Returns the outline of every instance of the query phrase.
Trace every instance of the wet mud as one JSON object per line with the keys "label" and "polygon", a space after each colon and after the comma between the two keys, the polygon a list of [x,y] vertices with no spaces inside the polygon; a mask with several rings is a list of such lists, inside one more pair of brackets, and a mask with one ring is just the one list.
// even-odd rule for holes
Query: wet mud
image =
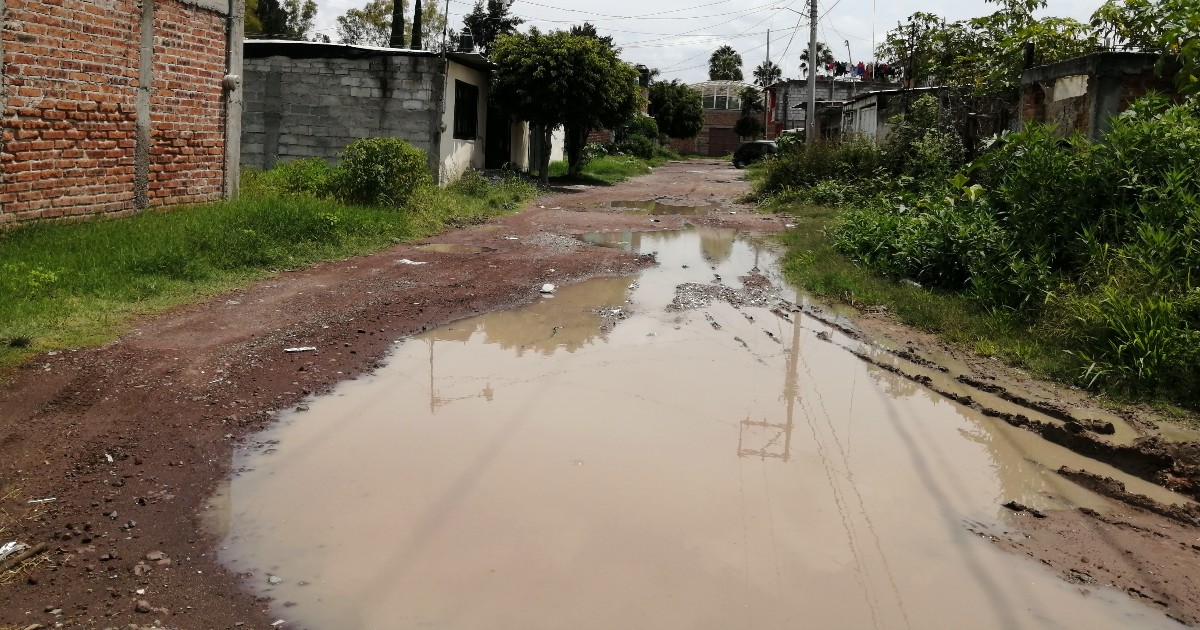
{"label": "wet mud", "polygon": [[695,216],[701,216],[724,209],[723,205],[717,204],[687,205],[680,203],[665,203],[658,200],[636,201],[627,201],[621,200],[608,203],[608,207],[615,208],[634,214],[641,214],[657,216],[662,215]]}
{"label": "wet mud", "polygon": [[[289,618],[307,628],[448,627],[604,628],[855,627],[953,627],[967,618],[973,627],[1167,627],[1175,621],[1121,592],[1090,583],[1086,589],[982,539],[980,529],[1008,530],[1024,515],[1082,508],[1108,519],[1124,506],[1062,477],[1060,467],[1086,467],[1161,500],[1183,502],[1184,498],[953,401],[822,338],[849,338],[794,306],[801,298],[779,280],[775,250],[733,231],[696,229],[612,237],[659,263],[644,272],[568,286],[523,308],[476,316],[402,340],[376,372],[305,402],[234,457],[237,474],[210,504],[210,526],[223,536],[220,557]],[[1002,506],[1009,501],[1028,508],[1019,515]]]}

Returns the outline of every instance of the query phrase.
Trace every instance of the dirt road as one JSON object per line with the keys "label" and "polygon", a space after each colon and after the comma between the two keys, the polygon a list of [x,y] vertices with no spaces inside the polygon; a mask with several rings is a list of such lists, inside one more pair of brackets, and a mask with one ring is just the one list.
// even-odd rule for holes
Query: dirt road
{"label": "dirt road", "polygon": [[[584,601],[553,576],[572,558],[601,577],[578,586],[595,596],[622,574],[625,585],[605,596],[625,603],[664,584],[678,584],[688,612],[668,597],[625,607],[646,613],[635,617],[576,616],[595,609],[548,606],[542,621],[602,619],[627,627],[697,627],[698,618],[730,626],[783,627],[804,613],[770,590],[795,585],[814,596],[835,586],[864,596],[866,617],[812,617],[870,627],[927,626],[923,611],[986,602],[1000,628],[1026,610],[1068,623],[1091,618],[1155,623],[1161,611],[1192,625],[1200,618],[1196,509],[1163,485],[1194,496],[1194,449],[1147,439],[1148,427],[995,364],[966,356],[886,320],[809,305],[778,277],[773,247],[745,235],[786,229],[787,218],[763,216],[735,203],[746,189],[739,172],[719,161],[670,164],[618,187],[563,189],[502,220],[366,257],[277,274],[266,282],[143,322],[113,345],[36,358],[0,390],[0,542],[46,543],[47,550],[0,576],[0,626],[92,627],[265,628],[283,618],[285,627],[403,627],[457,613],[458,627],[531,627],[529,600]],[[372,425],[419,399],[430,417],[467,408],[489,416],[526,417],[522,387],[570,374],[577,410],[615,408],[571,426],[593,446],[559,460],[593,477],[581,503],[549,512],[537,496],[566,500],[541,482],[566,474],[559,470],[528,471],[519,466],[566,447],[552,439],[558,424],[524,426],[529,457],[453,460],[488,430],[435,436],[408,428],[370,450],[353,436],[388,435],[392,424]],[[647,521],[607,512],[661,472],[698,466],[689,477],[712,491]],[[462,555],[462,538],[439,538],[441,530],[482,520],[485,530],[461,532],[470,541],[504,527],[507,553],[531,558],[552,539],[560,552],[496,581]],[[581,532],[607,518],[622,532],[605,545],[577,549],[485,502],[486,498],[542,515],[555,532]],[[908,567],[931,566],[948,584],[965,562],[990,578],[939,603],[928,591],[910,591]],[[325,393],[367,372],[362,388],[385,379],[382,409],[356,406],[357,431]],[[734,517],[744,519],[740,577],[717,562],[708,581],[697,576],[694,557],[724,557]],[[643,407],[618,407],[624,396],[685,412],[667,430],[609,421],[643,417]],[[480,494],[461,491],[481,460],[524,482]],[[436,580],[520,606],[465,606],[456,593],[405,580],[450,568]],[[636,436],[657,447],[614,468],[605,440]],[[670,355],[647,374],[645,339],[685,342],[705,351]],[[691,398],[704,391],[726,391],[711,407],[713,430],[695,431]],[[552,361],[531,369],[488,358],[491,346]],[[401,619],[378,602],[411,596],[430,606]],[[803,531],[806,513],[840,513],[845,527]],[[793,436],[770,433],[783,417],[822,421]],[[748,604],[712,596],[730,590],[759,603],[754,616],[723,616]],[[642,535],[656,529],[693,530],[688,546]],[[359,508],[408,492],[404,509],[359,513]],[[958,478],[956,499],[913,490]],[[998,582],[1034,575],[1047,585],[1035,593]],[[1094,478],[1056,472],[1061,465],[1117,479],[1129,492]],[[965,433],[996,446],[987,454],[955,440]],[[760,474],[762,486],[729,486],[731,475]],[[327,514],[350,515],[339,527],[312,530]],[[677,399],[658,391],[677,381],[693,384]],[[664,496],[646,489],[640,506],[665,505]],[[824,547],[846,551],[801,562],[795,560]],[[652,454],[676,454],[633,477]],[[871,421],[896,418],[896,429],[873,431]],[[766,465],[780,461],[812,469],[810,474]],[[373,580],[298,577],[349,573]],[[658,575],[636,561],[673,548],[650,564]],[[814,564],[837,568],[824,577],[808,571]],[[829,479],[821,491],[797,479]],[[935,562],[945,548],[971,550]],[[437,341],[451,354],[435,366]],[[556,284],[555,298],[543,298],[537,289]],[[773,387],[743,400],[762,380]],[[739,365],[745,369],[719,372],[704,366]],[[318,605],[318,600],[349,602],[350,608]],[[685,481],[667,476],[657,481],[676,488]],[[377,556],[404,573],[375,566]],[[401,443],[420,447],[398,458]],[[935,450],[949,463],[930,464]]]}

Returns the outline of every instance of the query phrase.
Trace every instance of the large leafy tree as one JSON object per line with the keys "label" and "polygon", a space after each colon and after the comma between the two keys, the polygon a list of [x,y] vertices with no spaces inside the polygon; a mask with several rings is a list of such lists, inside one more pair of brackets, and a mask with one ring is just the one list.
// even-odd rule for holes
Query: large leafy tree
{"label": "large leafy tree", "polygon": [[259,16],[259,0],[246,0],[244,16],[244,32],[245,36],[253,38],[261,35],[263,31],[263,27],[262,22]]}
{"label": "large leafy tree", "polygon": [[[1157,49],[1163,51],[1163,61],[1175,60],[1180,68],[1176,76],[1177,88],[1184,94],[1200,94],[1200,2],[1193,0],[1109,0],[1096,11],[1090,20],[1098,35],[1106,39],[1112,44],[1120,44],[1136,48]],[[1162,62],[1160,69],[1168,65]]]}
{"label": "large leafy tree", "polygon": [[[337,18],[337,30],[339,41],[346,44],[381,46],[389,46],[394,3],[392,0],[371,0],[361,8],[353,8]],[[436,2],[428,2],[422,4],[422,20],[421,35],[426,48],[431,48],[439,42],[442,31],[446,24],[446,19],[436,8]],[[412,42],[412,21],[405,21],[405,39]],[[407,12],[409,4],[407,0],[401,0],[402,10]]]}
{"label": "large leafy tree", "polygon": [[[246,33],[252,37],[259,37],[301,40],[328,41],[327,37],[312,33],[318,8],[315,0],[271,0],[258,0],[252,4],[247,4]],[[250,15],[252,10],[254,14],[252,19]]]}
{"label": "large leafy tree", "polygon": [[614,46],[613,36],[601,36],[594,25],[586,21],[583,25],[572,25],[569,31],[572,35],[592,37],[600,41],[603,46],[611,50],[620,51]]}
{"label": "large leafy tree", "polygon": [[764,88],[773,84],[778,81],[782,76],[782,72],[780,66],[766,59],[753,70],[754,83]]}
{"label": "large leafy tree", "polygon": [[508,5],[496,0],[477,0],[473,9],[470,13],[464,16],[464,27],[470,30],[474,44],[482,50],[484,55],[490,55],[492,45],[500,35],[512,34],[517,33],[516,28],[525,21],[517,16],[510,15]]}
{"label": "large leafy tree", "polygon": [[[542,129],[544,147],[549,148],[551,131],[560,125],[570,129],[616,128],[629,120],[637,113],[640,99],[637,70],[621,61],[613,51],[594,38],[574,35],[562,31],[543,33],[534,28],[527,35],[503,35],[494,42],[491,58],[496,67],[491,92],[493,100],[503,110],[512,112]],[[577,177],[583,164],[583,144],[568,142],[567,153],[570,174]],[[548,183],[549,151],[544,149],[539,170],[542,183]]]}
{"label": "large leafy tree", "polygon": [[691,138],[697,136],[703,127],[705,116],[700,92],[677,80],[669,82],[656,82],[651,85],[649,91],[649,112],[655,119],[661,132],[672,138]]}
{"label": "large leafy tree", "polygon": [[1044,0],[989,0],[1001,7],[993,14],[968,20],[948,23],[938,16],[926,13],[916,13],[887,34],[879,52],[879,57],[903,68],[907,79],[912,85],[936,85],[947,86],[971,96],[993,98],[1014,98],[1019,88],[1020,74],[1026,60],[1025,46],[1032,43],[1035,53],[1033,63],[1049,63],[1084,54],[1091,49],[1092,30],[1079,21],[1055,17],[1035,18],[1032,12],[1045,6]]}
{"label": "large leafy tree", "polygon": [[709,62],[709,80],[727,80],[740,81],[744,79],[741,67],[743,62],[741,56],[730,45],[724,45],[712,53]]}

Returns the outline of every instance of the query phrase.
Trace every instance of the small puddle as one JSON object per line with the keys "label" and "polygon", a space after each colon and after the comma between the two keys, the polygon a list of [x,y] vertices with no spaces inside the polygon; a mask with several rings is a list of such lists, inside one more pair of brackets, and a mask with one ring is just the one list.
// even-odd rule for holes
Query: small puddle
{"label": "small puddle", "polygon": [[482,253],[495,250],[482,246],[462,244],[455,244],[435,243],[415,246],[415,249],[426,251],[442,253]]}
{"label": "small puddle", "polygon": [[1108,511],[1112,505],[1053,473],[1063,464],[1120,479],[1133,492],[1150,493],[1155,487],[956,404],[817,337],[838,332],[793,312],[787,321],[769,310],[780,299],[796,299],[779,279],[778,254],[765,243],[730,231],[695,230],[581,236],[582,240],[656,253],[659,265],[636,276],[591,280],[519,309],[468,318],[399,343],[385,367],[310,402],[306,412],[289,412],[234,458],[235,477],[211,503],[209,526],[224,536],[219,558],[274,601],[277,616],[307,629],[425,628],[952,628],[1175,627],[1166,617],[1111,590],[1093,587],[1086,594],[1034,562],[1002,551],[968,531],[973,527],[1006,529],[1012,515],[1000,505],[1010,499],[1041,509],[1078,506]]}
{"label": "small puddle", "polygon": [[722,206],[716,204],[694,205],[678,205],[662,203],[656,200],[648,200],[646,201],[612,201],[608,207],[630,210],[634,210],[629,214],[664,215],[697,216],[705,215],[712,211],[722,211]]}

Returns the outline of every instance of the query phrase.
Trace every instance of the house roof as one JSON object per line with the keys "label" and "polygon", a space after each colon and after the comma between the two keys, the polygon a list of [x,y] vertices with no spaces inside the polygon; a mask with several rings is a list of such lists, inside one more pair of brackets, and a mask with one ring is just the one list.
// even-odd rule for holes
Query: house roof
{"label": "house roof", "polygon": [[[440,58],[442,53],[424,50],[401,49],[375,46],[272,39],[248,39],[244,41],[243,53],[246,58],[263,58],[275,56],[284,56],[296,59],[329,58],[355,59],[386,56]],[[492,64],[487,58],[477,53],[448,52],[445,56],[463,65],[480,70],[491,70]]]}
{"label": "house roof", "polygon": [[946,89],[944,86],[933,86],[931,87],[924,87],[901,89],[903,88],[878,90],[860,94],[851,99],[848,103],[854,103],[869,98],[884,95],[898,94],[903,92],[918,93],[936,92]]}

